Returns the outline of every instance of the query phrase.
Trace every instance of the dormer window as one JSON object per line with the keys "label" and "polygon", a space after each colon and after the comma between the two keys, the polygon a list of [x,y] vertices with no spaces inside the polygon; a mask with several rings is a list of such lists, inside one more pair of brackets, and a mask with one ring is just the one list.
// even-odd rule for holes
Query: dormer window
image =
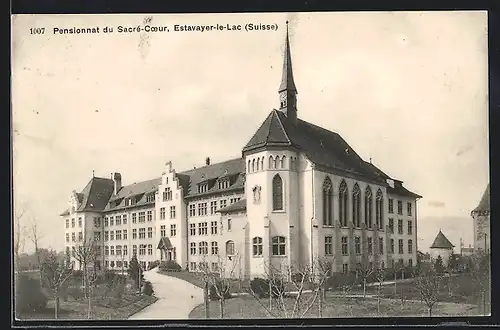
{"label": "dormer window", "polygon": [[131,202],[129,198],[126,198],[125,200],[125,204],[124,202],[125,206],[130,206],[131,204]]}
{"label": "dormer window", "polygon": [[203,183],[198,185],[198,193],[204,193],[208,191],[208,185],[207,183]]}
{"label": "dormer window", "polygon": [[147,202],[154,202],[155,200],[155,194],[153,193],[151,193],[147,195],[146,198]]}
{"label": "dormer window", "polygon": [[225,189],[229,188],[230,184],[229,180],[228,178],[224,178],[226,179],[219,180],[218,185],[219,189]]}

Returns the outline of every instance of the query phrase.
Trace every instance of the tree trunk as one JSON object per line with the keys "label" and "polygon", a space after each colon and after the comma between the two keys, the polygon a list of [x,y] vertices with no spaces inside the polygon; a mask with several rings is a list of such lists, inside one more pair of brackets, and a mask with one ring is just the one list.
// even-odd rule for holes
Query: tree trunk
{"label": "tree trunk", "polygon": [[91,298],[89,294],[88,299],[88,314],[87,318],[90,319],[92,318],[92,311]]}
{"label": "tree trunk", "polygon": [[432,309],[433,307],[432,306],[428,306],[428,316],[431,317],[432,317]]}
{"label": "tree trunk", "polygon": [[322,312],[323,310],[323,304],[324,292],[325,292],[324,288],[319,288],[320,292],[318,296],[319,300],[318,301],[318,317],[321,318],[322,318],[323,314]]}
{"label": "tree trunk", "polygon": [[55,300],[54,314],[54,318],[57,319],[58,319],[59,313],[59,299],[58,292],[56,292],[54,296]]}
{"label": "tree trunk", "polygon": [[208,286],[208,282],[205,283],[204,291],[204,295],[205,313],[205,318],[208,319],[210,318],[209,307],[209,303]]}
{"label": "tree trunk", "polygon": [[366,298],[366,278],[364,278],[363,281],[363,297]]}
{"label": "tree trunk", "polygon": [[223,319],[224,317],[224,298],[221,298],[219,302],[220,308],[220,318]]}
{"label": "tree trunk", "polygon": [[381,291],[381,282],[379,282],[377,298],[377,307],[378,315],[380,315],[380,307],[381,299],[380,295]]}

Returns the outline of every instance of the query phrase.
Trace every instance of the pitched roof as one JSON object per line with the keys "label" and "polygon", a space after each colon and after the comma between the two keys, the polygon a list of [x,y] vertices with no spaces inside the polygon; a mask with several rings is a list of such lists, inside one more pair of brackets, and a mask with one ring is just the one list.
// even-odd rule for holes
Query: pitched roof
{"label": "pitched roof", "polygon": [[278,111],[274,110],[269,113],[269,114],[253,136],[244,148],[243,151],[249,150],[263,146],[291,146],[291,142],[287,135],[283,126],[280,121]]}
{"label": "pitched roof", "polygon": [[297,92],[293,77],[292,64],[291,58],[290,45],[288,31],[288,21],[287,23],[287,27],[285,44],[283,65],[282,80],[278,91],[280,92],[286,90]]}
{"label": "pitched roof", "polygon": [[[147,200],[147,194],[151,193],[155,193],[158,189],[158,187],[161,183],[161,177],[154,179],[138,182],[128,185],[121,187],[116,195],[112,195],[105,209],[106,211],[131,206],[135,207],[152,203]],[[136,200],[134,204],[126,206],[125,200],[132,197],[140,197],[140,199]]]}
{"label": "pitched roof", "polygon": [[77,194],[78,199],[82,201],[81,202],[77,210],[78,211],[101,211],[105,208],[114,189],[114,182],[110,179],[97,177],[93,177],[82,191],[80,195]]}
{"label": "pitched roof", "polygon": [[171,242],[168,237],[161,237],[157,246],[157,249],[162,249],[162,248],[167,249],[171,249],[173,248],[173,244],[172,246]]}
{"label": "pitched roof", "polygon": [[431,249],[434,248],[448,249],[452,249],[454,246],[446,237],[442,232],[441,230],[440,230],[435,239],[433,243],[430,247]]}
{"label": "pitched roof", "polygon": [[489,182],[478,205],[473,211],[473,212],[480,211],[490,211],[490,185]]}
{"label": "pitched roof", "polygon": [[217,212],[224,213],[226,214],[229,213],[240,211],[245,211],[246,209],[246,199],[242,199],[224,208],[217,210]]}

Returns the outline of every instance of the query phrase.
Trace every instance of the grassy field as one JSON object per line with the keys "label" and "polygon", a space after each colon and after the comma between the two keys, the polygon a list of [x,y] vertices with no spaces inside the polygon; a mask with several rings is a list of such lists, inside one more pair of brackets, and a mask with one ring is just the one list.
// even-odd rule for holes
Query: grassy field
{"label": "grassy field", "polygon": [[[417,301],[407,301],[402,305],[400,300],[392,299],[381,299],[380,313],[378,313],[377,299],[371,298],[355,298],[333,297],[330,293],[324,303],[323,317],[328,318],[357,317],[391,317],[428,316],[427,306]],[[268,314],[265,309],[260,305],[256,299],[250,296],[240,296],[226,301],[225,308],[225,318],[231,319],[248,318],[273,318],[277,316],[286,317],[284,313],[277,311],[277,308],[273,308],[274,316]],[[478,315],[477,307],[465,304],[443,303],[437,303],[433,312],[433,316],[455,316]],[[201,319],[205,318],[205,310],[203,305],[199,305],[191,312],[189,317],[195,319]],[[220,318],[220,313],[219,302],[213,300],[210,304],[211,318]],[[318,306],[316,302],[312,307],[303,317],[308,318],[314,318],[318,317]],[[287,298],[287,303],[288,317],[290,317],[293,303],[293,299]],[[261,303],[268,304],[267,299],[263,299]]]}

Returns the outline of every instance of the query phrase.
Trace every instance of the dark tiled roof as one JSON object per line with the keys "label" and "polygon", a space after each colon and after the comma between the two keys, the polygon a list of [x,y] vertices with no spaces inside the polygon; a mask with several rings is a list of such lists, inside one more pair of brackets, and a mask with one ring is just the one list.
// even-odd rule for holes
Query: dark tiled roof
{"label": "dark tiled roof", "polygon": [[113,192],[114,186],[114,182],[110,179],[97,177],[93,177],[82,191],[80,194],[76,194],[79,200],[81,199],[80,205],[76,211],[102,211],[106,206]]}
{"label": "dark tiled roof", "polygon": [[[199,196],[219,192],[237,189],[244,189],[245,163],[243,158],[237,158],[227,161],[213,164],[190,170],[181,172],[177,175],[184,190],[184,196]],[[223,189],[219,189],[217,178],[227,177],[230,179],[231,185],[227,188]],[[207,182],[209,185],[209,190],[203,193],[198,193],[198,184],[202,182]]]}
{"label": "dark tiled roof", "polygon": [[276,145],[296,147],[306,153],[307,157],[314,163],[323,167],[335,169],[354,174],[360,175],[368,179],[382,181],[380,177],[347,143],[340,135],[305,121],[298,119],[296,124],[291,123],[282,112],[277,110],[273,110],[255,134],[243,149],[243,153],[249,151],[262,147]]}
{"label": "dark tiled roof", "polygon": [[173,248],[173,244],[172,246],[171,242],[168,237],[161,237],[158,244],[157,249],[169,249]]}
{"label": "dark tiled roof", "polygon": [[366,162],[366,163],[379,177],[383,179],[387,182],[387,180],[391,180],[394,181],[394,187],[392,187],[387,184],[386,185],[387,192],[390,194],[415,198],[421,198],[423,197],[406,189],[402,184],[402,181],[393,179],[377,167],[371,163],[370,162]]}
{"label": "dark tiled roof", "polygon": [[245,211],[246,209],[246,199],[242,199],[224,208],[218,210],[217,212],[224,213],[226,214],[229,213],[240,211]]}
{"label": "dark tiled roof", "polygon": [[448,249],[452,249],[454,246],[445,236],[442,232],[443,231],[439,231],[433,243],[430,247],[431,248],[437,248]]}
{"label": "dark tiled roof", "polygon": [[480,201],[478,206],[473,210],[473,212],[480,211],[490,211],[490,184],[488,183],[487,187]]}
{"label": "dark tiled roof", "polygon": [[[125,186],[120,189],[116,195],[112,195],[107,206],[106,207],[105,211],[111,210],[118,209],[126,207],[134,207],[152,204],[153,202],[147,201],[147,195],[151,193],[156,193],[158,187],[161,183],[161,178],[157,178],[149,180],[135,183]],[[139,198],[133,205],[125,206],[125,200],[132,197]]]}
{"label": "dark tiled roof", "polygon": [[69,209],[67,209],[61,213],[60,216],[65,216],[70,214]]}

